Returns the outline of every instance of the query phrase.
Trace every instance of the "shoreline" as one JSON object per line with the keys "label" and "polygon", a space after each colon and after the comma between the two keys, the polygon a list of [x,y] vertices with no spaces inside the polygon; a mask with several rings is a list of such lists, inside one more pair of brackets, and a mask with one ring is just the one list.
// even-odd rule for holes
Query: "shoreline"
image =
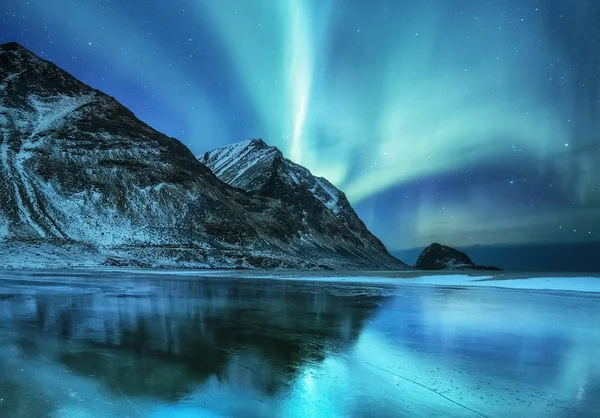
{"label": "shoreline", "polygon": [[95,268],[82,268],[58,269],[0,269],[0,287],[2,282],[25,281],[50,283],[73,282],[87,283],[112,281],[144,279],[152,281],[161,278],[173,280],[195,280],[212,279],[235,280],[268,280],[311,283],[328,283],[334,285],[375,285],[401,287],[407,285],[464,288],[489,288],[548,291],[561,291],[595,293],[600,293],[600,273],[524,273],[492,272],[472,270],[468,271],[422,271],[418,270],[402,271],[316,271],[286,270],[275,271],[271,270],[207,269],[149,269],[114,267]]}

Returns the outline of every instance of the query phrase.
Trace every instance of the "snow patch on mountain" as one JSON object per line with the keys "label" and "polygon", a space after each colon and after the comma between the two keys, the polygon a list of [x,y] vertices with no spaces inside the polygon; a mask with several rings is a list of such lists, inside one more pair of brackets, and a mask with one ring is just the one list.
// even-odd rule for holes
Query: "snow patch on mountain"
{"label": "snow patch on mountain", "polygon": [[326,179],[313,176],[309,170],[283,157],[282,153],[275,147],[269,146],[259,139],[251,139],[214,150],[198,157],[200,161],[207,165],[218,177],[232,186],[241,188],[247,191],[257,191],[257,184],[251,176],[246,174],[258,166],[262,166],[258,174],[262,175],[263,183],[267,181],[268,177],[264,167],[274,168],[273,164],[278,160],[282,162],[277,173],[283,181],[306,188],[322,203],[328,207],[335,215],[343,210],[339,203],[341,192]]}
{"label": "snow patch on mountain", "polygon": [[91,102],[95,96],[95,92],[76,97],[72,97],[61,95],[50,100],[45,100],[33,94],[29,95],[28,100],[34,111],[33,120],[35,121],[33,129],[30,135],[30,139],[43,132],[58,127],[59,124],[64,122],[65,118],[79,108]]}
{"label": "snow patch on mountain", "polygon": [[[17,175],[20,182],[27,181],[26,177],[23,173],[23,157],[15,159],[16,161],[9,159],[8,134],[7,130],[2,130],[2,141],[0,144],[0,160],[4,173],[4,179],[6,187],[12,188],[14,192],[14,196],[17,206],[16,211],[21,221],[31,226],[42,238],[46,237],[45,231],[33,220],[32,215],[28,207],[24,204],[23,197],[19,188],[19,184],[14,180]],[[23,184],[27,194],[29,196],[31,192],[31,186],[27,184]]]}
{"label": "snow patch on mountain", "polygon": [[317,188],[313,189],[316,197],[332,210],[335,214],[340,211],[339,200],[338,202],[340,192],[330,183],[326,179],[317,177],[315,179],[320,188],[327,194],[321,193],[320,194]]}
{"label": "snow patch on mountain", "polygon": [[6,240],[4,239],[8,236],[9,230],[8,232],[9,223],[7,219],[1,214],[0,215],[0,242]]}

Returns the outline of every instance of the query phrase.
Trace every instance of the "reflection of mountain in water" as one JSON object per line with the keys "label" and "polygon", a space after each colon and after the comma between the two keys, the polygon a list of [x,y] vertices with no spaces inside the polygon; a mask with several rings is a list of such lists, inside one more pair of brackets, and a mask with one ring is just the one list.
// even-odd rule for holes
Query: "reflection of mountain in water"
{"label": "reflection of mountain in water", "polygon": [[17,275],[0,280],[0,378],[0,417],[124,416],[242,416],[249,417],[280,416],[496,416],[498,411],[515,416],[598,416],[600,364],[596,351],[600,343],[598,295],[575,292],[532,292],[492,289],[369,285],[254,280],[172,278],[164,282],[164,276],[131,276],[108,273],[87,276],[81,273],[21,280]]}
{"label": "reflection of mountain in water", "polygon": [[93,376],[117,391],[132,395],[145,395],[175,400],[188,394],[211,375],[230,384],[249,387],[269,395],[287,386],[303,365],[323,360],[328,352],[344,352],[354,344],[365,322],[383,299],[381,295],[336,296],[330,284],[327,292],[320,284],[296,286],[292,283],[257,282],[253,283],[204,279],[197,281],[175,281],[152,282],[158,288],[149,295],[103,294],[37,297],[33,309],[13,315],[19,320],[16,328],[25,334],[19,339],[22,355],[35,356],[45,349],[36,345],[46,336],[58,335],[62,341],[57,348],[59,361],[80,375]]}

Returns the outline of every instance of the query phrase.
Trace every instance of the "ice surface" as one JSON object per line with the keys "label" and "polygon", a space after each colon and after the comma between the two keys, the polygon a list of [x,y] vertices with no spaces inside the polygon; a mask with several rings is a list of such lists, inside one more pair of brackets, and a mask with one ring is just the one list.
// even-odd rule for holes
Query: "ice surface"
{"label": "ice surface", "polygon": [[[0,271],[0,416],[20,417],[43,416],[58,418],[91,417],[360,417],[364,416],[465,417],[483,416],[596,417],[600,407],[600,359],[596,353],[600,343],[600,296],[594,293],[544,291],[540,287],[590,291],[596,278],[535,278],[524,280],[476,281],[491,276],[445,275],[406,278],[366,277],[290,277],[266,280],[260,274],[227,271],[163,272],[106,269],[102,271]],[[533,291],[517,288],[528,285]]]}
{"label": "ice surface", "polygon": [[407,283],[412,283],[428,285],[461,286],[494,287],[515,289],[538,290],[557,290],[570,291],[593,292],[600,292],[600,277],[535,277],[516,279],[496,279],[492,276],[475,277],[464,275],[451,275],[447,276],[426,276],[410,279],[406,279]]}
{"label": "ice surface", "polygon": [[[600,275],[595,277],[555,277],[499,278],[487,275],[427,275],[412,277],[403,277],[401,272],[395,277],[371,275],[367,276],[319,276],[311,275],[307,276],[281,273],[282,274],[255,274],[251,276],[267,279],[344,283],[383,284],[400,286],[407,285],[452,286],[460,287],[464,286],[479,287],[494,287],[512,289],[535,290],[555,290],[589,292],[600,292]],[[211,271],[202,271],[194,274],[212,275]]]}

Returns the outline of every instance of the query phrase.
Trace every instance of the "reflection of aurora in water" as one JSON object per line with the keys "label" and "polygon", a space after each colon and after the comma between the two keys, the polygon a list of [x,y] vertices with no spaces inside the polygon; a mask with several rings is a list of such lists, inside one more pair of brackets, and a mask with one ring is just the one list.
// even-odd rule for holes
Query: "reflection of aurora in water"
{"label": "reflection of aurora in water", "polygon": [[0,41],[18,41],[53,60],[84,81],[115,96],[153,126],[184,141],[196,154],[255,135],[280,148],[290,157],[345,190],[371,229],[392,249],[413,247],[441,240],[453,245],[547,242],[576,242],[594,240],[600,232],[597,214],[600,203],[600,121],[599,34],[595,19],[600,13],[598,2],[549,0],[542,4],[536,0],[427,0],[412,2],[269,0],[178,1],[174,4],[136,0],[124,2],[93,2],[81,7],[73,0],[42,0],[0,3]]}
{"label": "reflection of aurora in water", "polygon": [[1,414],[14,417],[39,416],[65,417],[78,416],[257,416],[429,416],[437,414],[455,416],[539,415],[552,417],[591,416],[598,410],[600,365],[594,350],[600,344],[598,296],[582,293],[535,293],[513,290],[378,284],[341,284],[268,280],[196,279],[141,276],[118,279],[113,273],[68,278],[71,287],[57,287],[47,278],[36,287],[27,282],[2,281],[2,331],[0,365]]}

